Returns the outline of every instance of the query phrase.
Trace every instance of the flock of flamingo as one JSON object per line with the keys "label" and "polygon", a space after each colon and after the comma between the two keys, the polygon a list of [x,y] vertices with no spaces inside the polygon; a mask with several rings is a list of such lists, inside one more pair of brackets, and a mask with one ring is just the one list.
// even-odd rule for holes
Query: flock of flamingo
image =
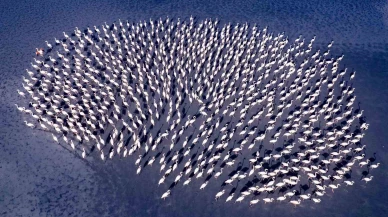
{"label": "flock of flamingo", "polygon": [[96,152],[103,161],[118,157],[125,158],[132,155],[138,156],[135,162],[138,175],[147,167],[161,167],[155,173],[160,173],[159,187],[165,188],[162,199],[169,197],[176,187],[192,185],[204,191],[210,182],[218,184],[220,189],[215,191],[215,199],[238,202],[247,201],[252,206],[260,202],[285,201],[295,206],[304,201],[319,203],[323,197],[341,186],[354,185],[356,170],[366,169],[359,181],[367,183],[372,180],[369,170],[379,167],[374,158],[365,158],[364,131],[369,129],[362,112],[355,102],[354,88],[351,83],[356,73],[338,68],[343,57],[329,58],[332,41],[323,52],[312,48],[315,37],[308,41],[301,37],[291,42],[284,34],[273,35],[265,28],[261,30],[255,25],[245,24],[219,24],[218,20],[197,21],[192,17],[185,21],[170,18],[131,23],[127,21],[81,30],[77,28],[70,34],[63,33],[64,38],[46,43],[46,48],[36,49],[36,56],[23,80],[23,91],[17,90],[21,97],[31,100],[27,107],[15,106],[26,115],[26,126],[51,132],[54,142],[69,145],[76,155],[86,159]]}

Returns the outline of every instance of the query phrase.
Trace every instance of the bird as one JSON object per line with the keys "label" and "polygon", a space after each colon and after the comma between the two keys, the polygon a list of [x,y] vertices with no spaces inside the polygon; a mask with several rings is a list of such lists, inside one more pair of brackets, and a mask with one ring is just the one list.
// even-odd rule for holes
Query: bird
{"label": "bird", "polygon": [[233,193],[227,197],[226,202],[229,202],[232,198],[233,200],[234,193]]}
{"label": "bird", "polygon": [[161,199],[166,199],[169,195],[170,197],[171,192],[172,191],[168,190],[166,192],[162,194]]}
{"label": "bird", "polygon": [[251,206],[258,203],[259,201],[259,199],[255,199],[250,201],[250,206]]}
{"label": "bird", "polygon": [[200,190],[204,189],[207,185],[208,183],[208,181],[206,181],[200,186]]}
{"label": "bird", "polygon": [[59,143],[58,138],[52,133],[51,132],[52,137],[55,142]]}
{"label": "bird", "polygon": [[100,156],[103,161],[105,160],[105,156],[102,150],[101,151],[101,155]]}
{"label": "bird", "polygon": [[373,176],[369,176],[371,177],[365,177],[361,179],[367,183],[373,179]]}
{"label": "bird", "polygon": [[333,193],[334,191],[334,189],[336,189],[341,185],[339,184],[335,185],[333,184],[329,184],[328,187],[332,188]]}
{"label": "bird", "polygon": [[216,194],[215,198],[216,198],[217,201],[225,192],[225,189],[224,189],[222,190]]}
{"label": "bird", "polygon": [[25,97],[25,93],[24,93],[17,89],[18,94],[23,97]]}
{"label": "bird", "polygon": [[36,56],[42,56],[44,51],[43,48],[38,48],[40,49],[36,48],[36,53],[35,51]]}
{"label": "bird", "polygon": [[297,200],[291,200],[290,203],[294,205],[295,205],[295,208],[297,204],[298,206],[301,202],[301,200],[299,199]]}
{"label": "bird", "polygon": [[139,165],[137,170],[136,173],[139,174],[140,174],[142,169],[141,165]]}
{"label": "bird", "polygon": [[286,200],[286,196],[281,196],[276,199],[278,201],[282,201]]}
{"label": "bird", "polygon": [[370,165],[371,170],[372,169],[375,169],[379,167],[380,163],[376,163],[378,164],[374,164]]}
{"label": "bird", "polygon": [[85,148],[83,148],[82,157],[83,158],[87,157],[86,156],[86,153]]}
{"label": "bird", "polygon": [[[353,177],[345,180],[348,172],[357,170],[364,166],[374,169],[379,167],[380,162],[372,163],[366,156],[366,135],[369,125],[364,117],[368,112],[357,107],[355,85],[349,81],[356,79],[354,71],[345,77],[347,69],[339,66],[344,56],[330,58],[333,41],[328,44],[328,50],[311,52],[315,36],[307,44],[301,35],[293,41],[283,33],[274,35],[267,27],[260,29],[255,25],[246,24],[219,24],[218,20],[177,19],[173,21],[167,18],[138,22],[120,21],[84,29],[76,27],[72,34],[63,33],[63,38],[54,39],[54,43],[45,42],[48,49],[36,48],[36,54],[27,69],[28,76],[22,78],[23,91],[16,89],[19,96],[17,110],[28,115],[24,120],[27,126],[51,133],[55,142],[59,143],[57,134],[77,152],[80,145],[82,158],[92,157],[96,145],[103,161],[122,157],[133,156],[137,175],[159,160],[160,170],[158,186],[171,188],[162,195],[162,199],[169,197],[172,189],[189,185],[193,178],[203,180],[199,190],[208,192],[207,185],[213,182],[224,185],[215,195],[216,201],[229,191],[226,201],[234,200],[234,192],[240,192],[235,202],[248,202],[251,206],[260,202],[285,201],[288,196],[295,206],[308,199],[319,204],[326,188],[338,189],[340,184],[353,185]],[[317,187],[302,193],[291,189],[299,184]],[[249,182],[256,178],[261,181],[246,190],[239,184]],[[264,192],[278,194],[277,198],[268,198]],[[371,175],[362,179],[366,183],[373,179]],[[183,185],[176,185],[183,179]],[[21,105],[25,100],[29,104]]]}
{"label": "bird", "polygon": [[308,195],[300,195],[300,196],[303,200],[310,199],[311,194],[306,194]]}
{"label": "bird", "polygon": [[321,201],[321,199],[317,198],[312,198],[313,202],[318,203],[322,202]]}
{"label": "bird", "polygon": [[34,128],[35,128],[35,125],[31,123],[29,123],[26,121],[23,122],[29,127]]}
{"label": "bird", "polygon": [[183,184],[184,186],[189,184],[191,182],[191,178],[188,178]]}
{"label": "bird", "polygon": [[269,203],[273,201],[275,199],[273,198],[263,198],[263,200],[265,203]]}

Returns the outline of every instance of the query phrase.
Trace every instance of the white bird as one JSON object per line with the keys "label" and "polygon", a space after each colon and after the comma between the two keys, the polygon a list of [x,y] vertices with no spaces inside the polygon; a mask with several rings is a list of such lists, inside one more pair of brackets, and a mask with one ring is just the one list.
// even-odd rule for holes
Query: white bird
{"label": "white bird", "polygon": [[191,177],[187,179],[183,184],[184,186],[189,184],[191,181]]}
{"label": "white bird", "polygon": [[222,190],[216,194],[215,199],[217,200],[225,193],[225,189]]}
{"label": "white bird", "polygon": [[318,203],[322,202],[321,201],[321,199],[317,198],[312,198],[313,202]]}
{"label": "white bird", "polygon": [[337,189],[340,185],[341,184],[333,185],[335,184],[331,184],[327,186],[333,189],[332,190],[334,193],[334,189]]}
{"label": "white bird", "polygon": [[259,199],[255,199],[250,201],[250,206],[257,204],[259,201]]}
{"label": "white bird", "polygon": [[83,158],[87,157],[86,156],[86,153],[85,148],[83,148],[82,157]]}
{"label": "white bird", "polygon": [[158,185],[159,187],[159,185],[164,183],[166,177],[165,176],[161,176],[163,177],[159,180]]}
{"label": "white bird", "polygon": [[373,179],[373,176],[369,176],[371,177],[363,177],[365,178],[361,179],[367,183]]}
{"label": "white bird", "polygon": [[207,185],[208,183],[208,181],[204,182],[200,187],[200,190],[204,189]]}
{"label": "white bird", "polygon": [[265,203],[269,203],[273,201],[275,199],[273,198],[263,198],[263,200]]}
{"label": "white bird", "polygon": [[58,138],[52,133],[51,132],[52,137],[55,142],[59,143]]}
{"label": "white bird", "polygon": [[233,193],[227,197],[226,202],[228,202],[232,200],[234,195],[234,193]]}
{"label": "white bird", "polygon": [[154,157],[156,156],[152,157],[148,163],[148,165],[152,166],[152,165],[154,162],[156,158]]}
{"label": "white bird", "polygon": [[298,206],[301,202],[301,200],[299,199],[297,200],[291,200],[290,203],[294,205],[295,205],[295,208],[297,204]]}
{"label": "white bird", "polygon": [[308,195],[300,195],[300,196],[303,200],[310,199],[311,194],[306,194]]}
{"label": "white bird", "polygon": [[31,123],[29,123],[26,121],[23,122],[29,127],[34,128],[35,128],[35,125]]}
{"label": "white bird", "polygon": [[139,165],[137,170],[136,173],[139,174],[140,174],[140,173],[142,169],[141,165]]}
{"label": "white bird", "polygon": [[286,196],[281,196],[276,199],[278,201],[282,201],[286,200]]}
{"label": "white bird", "polygon": [[52,49],[52,45],[47,42],[49,41],[45,41],[48,48],[51,49]]}
{"label": "white bird", "polygon": [[139,158],[136,160],[135,165],[139,165],[142,158],[142,155],[139,155]]}
{"label": "white bird", "polygon": [[379,167],[380,163],[378,163],[376,164],[370,165],[371,170],[372,169],[375,169]]}
{"label": "white bird", "polygon": [[25,93],[24,93],[17,89],[18,94],[23,97],[25,97]]}
{"label": "white bird", "polygon": [[370,160],[368,158],[367,160],[359,163],[360,168],[361,167],[365,165],[368,165]]}
{"label": "white bird", "polygon": [[[346,77],[346,69],[339,71],[339,64],[343,56],[336,59],[328,57],[333,41],[328,45],[328,51],[310,54],[315,37],[305,46],[301,36],[286,49],[289,41],[284,34],[273,35],[266,29],[259,31],[256,26],[249,29],[247,24],[219,27],[218,21],[206,20],[197,25],[194,20],[173,22],[168,19],[133,24],[119,21],[112,25],[104,24],[99,28],[80,30],[76,28],[72,36],[63,32],[64,40],[55,40],[55,44],[45,43],[49,49],[46,54],[43,49],[36,49],[36,56],[31,63],[32,71],[27,70],[29,77],[23,79],[24,92],[16,90],[21,97],[32,96],[28,108],[16,106],[19,111],[29,114],[38,121],[39,129],[64,133],[63,138],[75,150],[74,137],[82,144],[82,157],[86,158],[86,148],[97,144],[97,148],[101,153],[101,159],[105,160],[104,151],[107,133],[110,144],[108,158],[120,156],[122,149],[124,158],[138,151],[139,156],[135,161],[138,175],[143,168],[142,158],[148,159],[147,165],[151,166],[160,154],[160,172],[164,171],[158,185],[171,180],[177,183],[187,174],[183,185],[188,185],[194,176],[198,179],[206,175],[219,180],[223,172],[219,160],[228,167],[243,166],[240,157],[247,157],[252,149],[257,151],[249,161],[249,171],[239,171],[221,182],[232,185],[255,174],[263,181],[264,186],[252,186],[237,197],[236,202],[240,202],[247,198],[251,206],[259,202],[256,193],[273,192],[277,189],[305,184],[311,181],[317,190],[313,196],[309,194],[299,195],[299,200],[289,201],[296,206],[300,204],[300,200],[310,199],[317,204],[321,201],[314,196],[324,196],[326,185],[333,190],[340,186],[333,184],[344,178],[357,161],[360,167],[367,166],[371,169],[377,168],[380,163],[372,164],[362,153],[366,146],[358,147],[369,124],[362,123],[363,111],[355,112],[355,90],[349,83],[355,76],[355,72]],[[294,197],[296,190],[271,198],[259,198],[265,202],[282,201]],[[265,146],[267,137],[273,152],[261,156],[258,149]],[[332,164],[343,164],[343,160],[351,156],[353,151],[355,157],[340,169],[332,171]],[[225,194],[226,189],[222,189],[215,195],[217,199]],[[207,179],[200,185],[203,190],[211,179]],[[344,180],[345,185],[354,185],[352,180]],[[171,194],[170,190],[162,195],[163,200]],[[233,193],[227,197],[226,202],[233,200]],[[373,177],[364,177],[364,181],[369,182]],[[53,140],[59,143],[58,138],[52,133]],[[305,173],[307,179],[302,178],[299,171]],[[353,133],[355,127],[363,132]],[[30,128],[36,125],[25,122]],[[173,173],[175,178],[167,179]],[[273,135],[266,136],[274,129]],[[183,149],[177,148],[181,142]],[[184,102],[188,96],[189,103]]]}
{"label": "white bird", "polygon": [[161,196],[161,199],[166,199],[169,195],[170,197],[171,192],[172,191],[168,190]]}
{"label": "white bird", "polygon": [[176,178],[174,182],[176,183],[179,182],[179,181],[181,178],[183,174],[183,172],[180,172],[180,173]]}
{"label": "white bird", "polygon": [[240,202],[246,197],[244,195],[240,196],[240,197],[236,199],[236,202]]}
{"label": "white bird", "polygon": [[105,156],[102,150],[101,151],[101,155],[100,156],[103,161],[105,160]]}
{"label": "white bird", "polygon": [[75,145],[72,140],[70,140],[70,144],[73,150],[75,150]]}

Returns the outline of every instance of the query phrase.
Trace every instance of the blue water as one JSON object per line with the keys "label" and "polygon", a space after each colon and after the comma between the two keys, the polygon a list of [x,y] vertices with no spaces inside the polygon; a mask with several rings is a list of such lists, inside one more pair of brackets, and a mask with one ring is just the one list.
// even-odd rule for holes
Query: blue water
{"label": "blue water", "polygon": [[[1,0],[0,6],[0,216],[190,216],[194,217],[219,216],[315,216],[383,217],[388,215],[388,173],[387,168],[388,96],[388,3],[383,1],[334,0],[330,1],[272,1],[214,1],[117,1],[109,0],[105,1],[41,0],[29,1]],[[222,22],[245,23],[256,23],[261,27],[269,26],[269,31],[276,33],[283,32],[293,39],[302,34],[306,37],[317,36],[315,46],[324,46],[332,40],[335,41],[331,55],[345,54],[345,58],[342,62],[347,68],[357,70],[356,78],[353,82],[356,94],[370,126],[363,141],[367,146],[367,154],[372,157],[374,153],[381,166],[371,173],[374,177],[373,181],[367,184],[357,180],[355,186],[339,188],[335,193],[329,192],[320,204],[303,203],[301,207],[295,208],[286,203],[260,204],[251,208],[245,203],[239,204],[219,202],[214,202],[214,194],[219,191],[219,186],[209,184],[205,192],[199,192],[198,187],[179,188],[175,190],[170,198],[165,201],[158,199],[165,189],[156,187],[159,176],[154,175],[157,169],[147,169],[139,176],[135,176],[134,158],[118,159],[104,163],[99,160],[88,159],[86,162],[60,146],[53,143],[50,135],[26,127],[20,114],[15,108],[14,103],[23,104],[15,89],[21,89],[21,79],[34,56],[35,47],[44,47],[44,41],[62,37],[62,31],[71,32],[76,26],[80,28],[127,19],[134,22],[168,16],[186,18],[192,15],[199,19],[217,18]]]}

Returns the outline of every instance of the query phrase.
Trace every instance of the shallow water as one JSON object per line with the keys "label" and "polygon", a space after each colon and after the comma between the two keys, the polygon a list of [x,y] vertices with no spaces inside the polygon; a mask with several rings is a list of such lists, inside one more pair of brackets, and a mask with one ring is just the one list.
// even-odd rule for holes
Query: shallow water
{"label": "shallow water", "polygon": [[[0,216],[208,216],[285,216],[336,216],[362,217],[367,216],[384,216],[388,211],[388,202],[387,143],[386,134],[388,127],[388,30],[388,6],[382,1],[299,1],[295,2],[283,1],[200,1],[144,1],[138,2],[114,1],[20,1],[2,0],[0,4],[0,147]],[[217,18],[222,22],[257,23],[260,27],[269,26],[269,31],[274,33],[283,32],[292,39],[301,34],[306,37],[317,35],[315,46],[324,46],[333,39],[335,43],[332,50],[332,55],[346,54],[342,64],[358,72],[353,83],[356,89],[355,93],[370,126],[363,140],[367,147],[367,156],[372,156],[374,152],[381,167],[371,173],[375,179],[366,185],[358,180],[353,187],[342,187],[333,193],[329,191],[320,204],[303,203],[301,207],[295,208],[286,203],[258,204],[250,209],[247,203],[237,204],[214,201],[214,194],[219,191],[219,186],[210,182],[206,192],[198,192],[199,182],[187,188],[177,188],[166,202],[159,199],[165,189],[156,187],[159,176],[154,175],[158,169],[147,169],[139,176],[135,176],[134,158],[118,159],[104,163],[90,158],[85,161],[66,149],[53,143],[50,135],[37,130],[31,130],[24,125],[23,118],[13,105],[21,102],[15,89],[21,89],[21,76],[26,75],[25,70],[31,62],[36,47],[43,47],[45,40],[52,41],[54,37],[61,38],[63,31],[70,32],[77,26],[80,28],[127,19],[134,22],[151,18],[155,19],[166,16],[188,18],[191,14],[199,19]]]}

